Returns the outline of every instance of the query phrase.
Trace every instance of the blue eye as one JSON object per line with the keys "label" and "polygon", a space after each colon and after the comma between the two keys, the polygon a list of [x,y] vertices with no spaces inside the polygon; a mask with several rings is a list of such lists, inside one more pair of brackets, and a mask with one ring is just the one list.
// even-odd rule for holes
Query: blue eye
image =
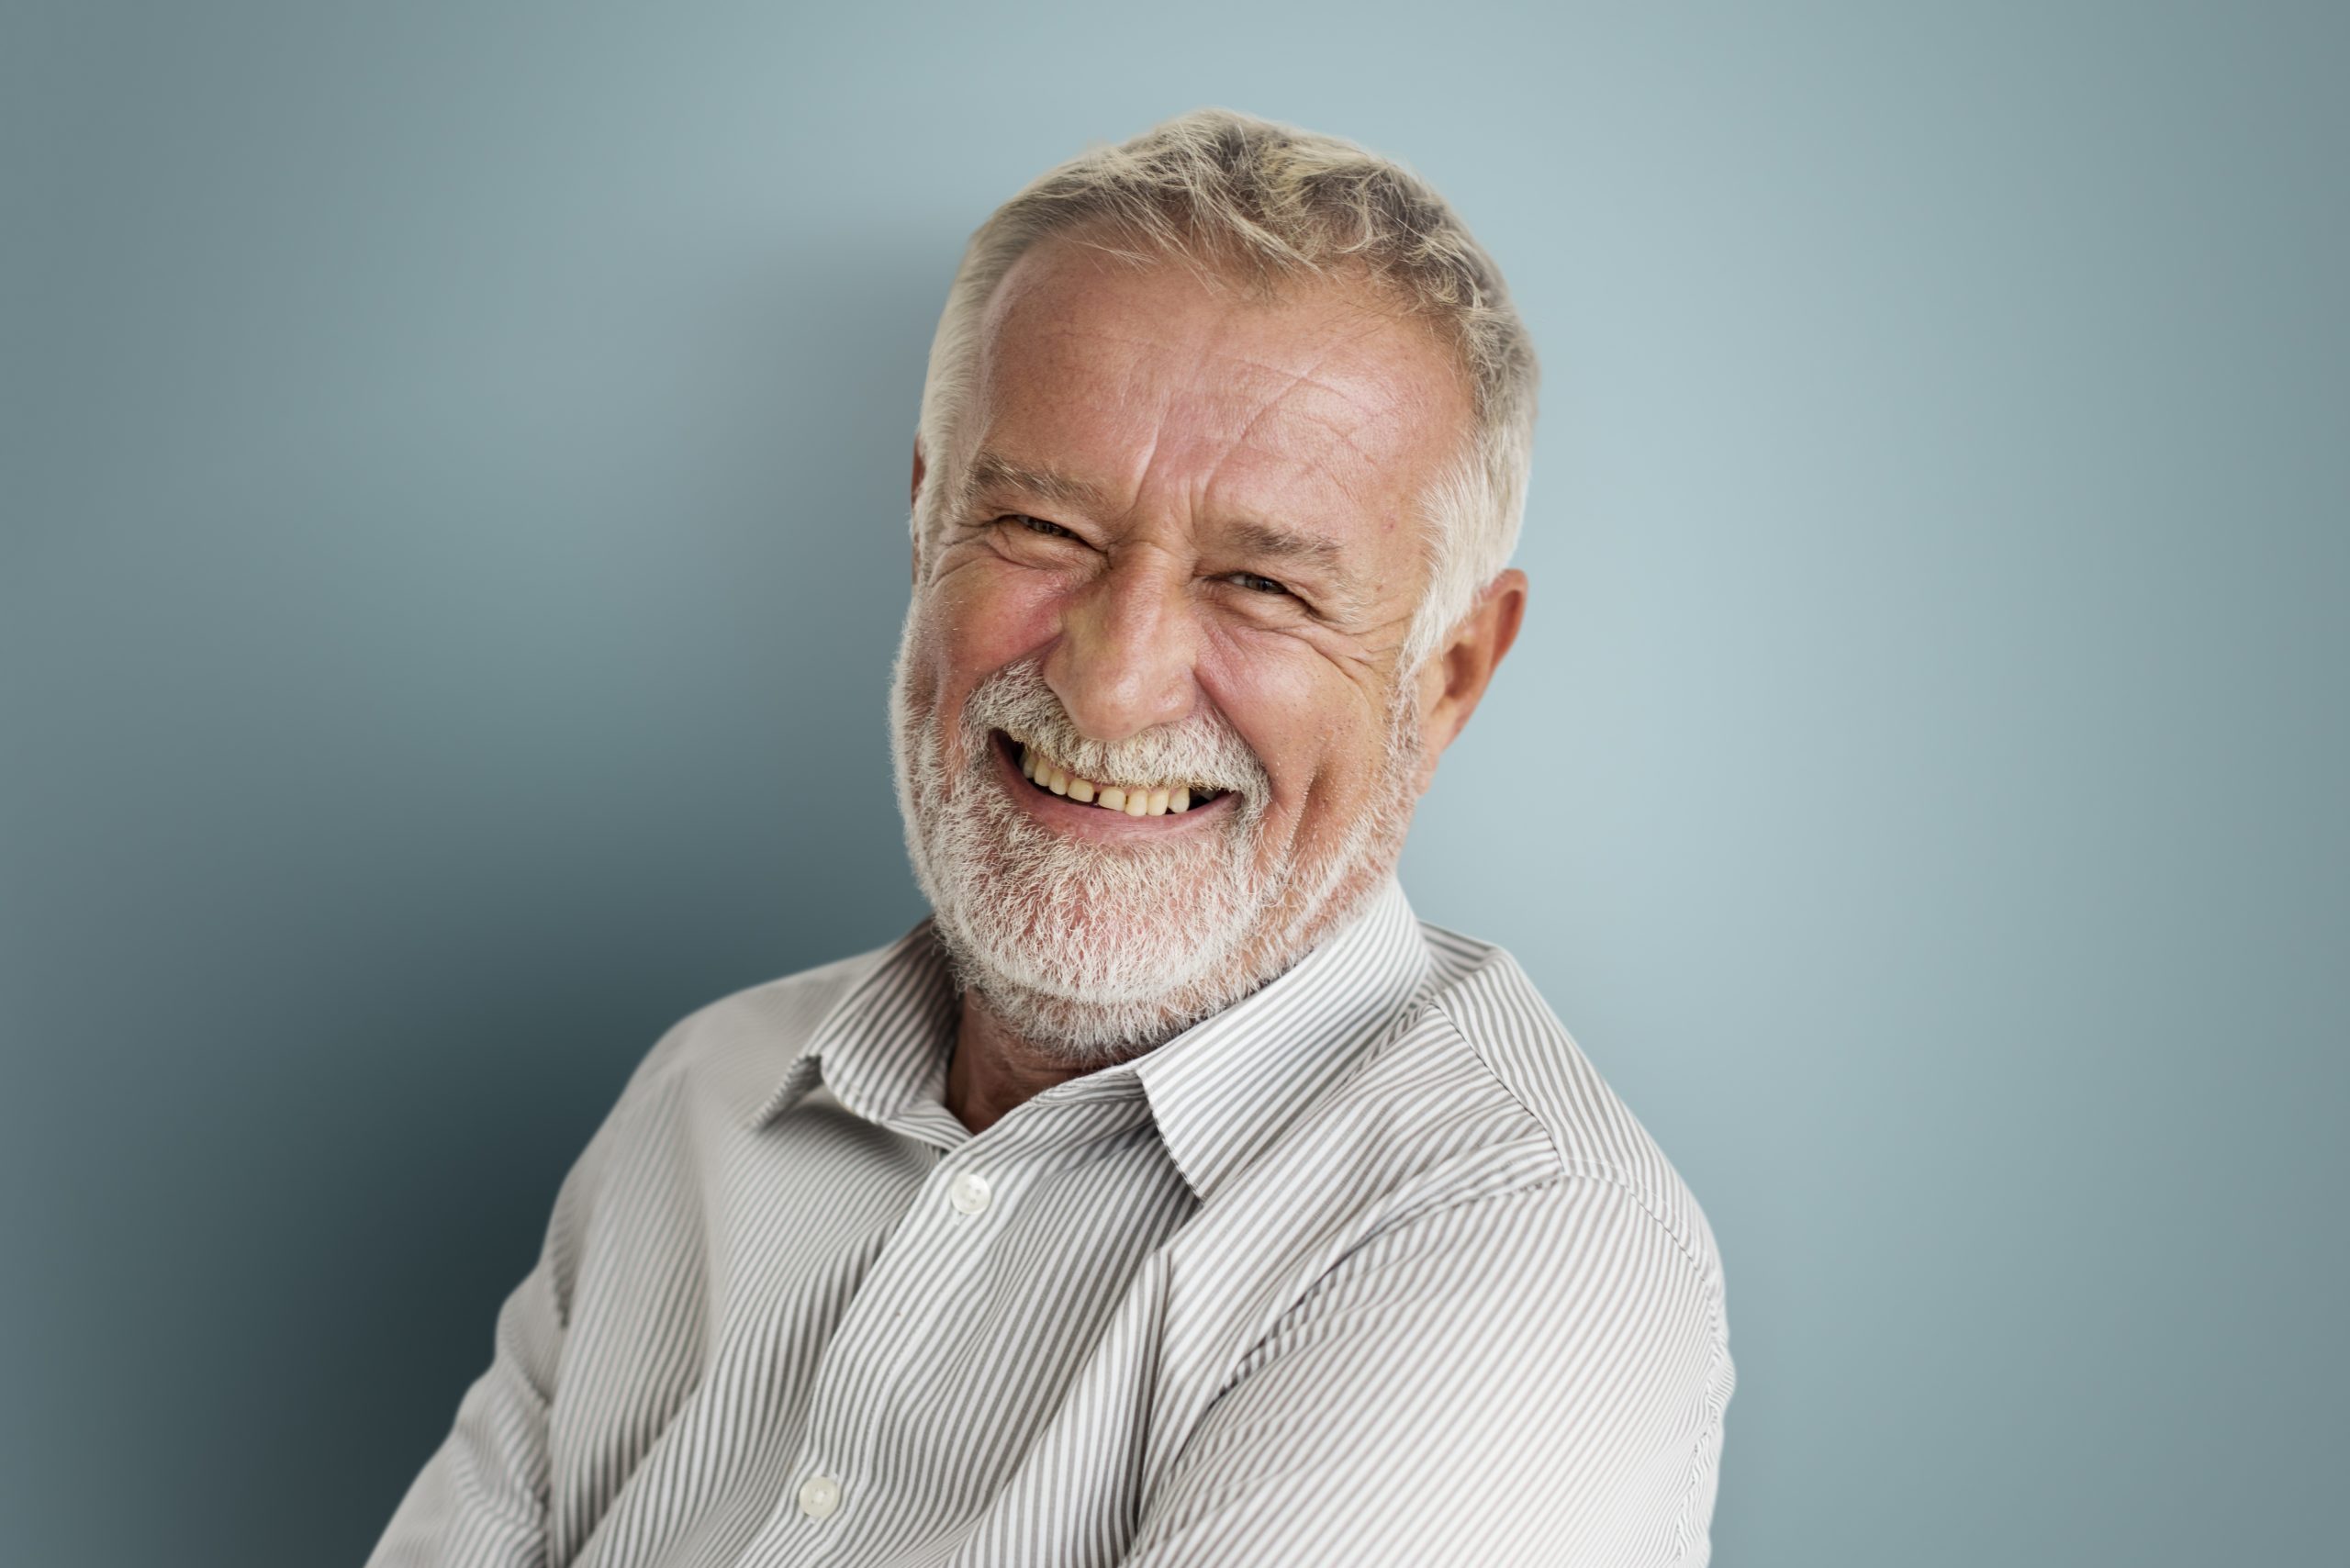
{"label": "blue eye", "polygon": [[1233,579],[1241,586],[1256,592],[1275,595],[1286,595],[1291,591],[1286,586],[1276,580],[1255,574],[1238,573],[1233,575]]}
{"label": "blue eye", "polygon": [[1016,514],[1012,520],[1031,532],[1049,537],[1075,538],[1074,532],[1061,526],[1046,520],[1023,514]]}

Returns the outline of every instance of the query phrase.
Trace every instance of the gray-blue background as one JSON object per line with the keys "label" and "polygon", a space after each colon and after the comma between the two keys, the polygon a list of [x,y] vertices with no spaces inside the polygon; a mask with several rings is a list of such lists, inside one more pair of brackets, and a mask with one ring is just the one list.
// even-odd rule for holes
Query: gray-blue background
{"label": "gray-blue background", "polygon": [[1699,1193],[1725,1245],[1738,1362],[1716,1537],[1726,1565],[2318,1562],[2341,1550],[2327,1498],[2344,1473],[2344,576],[2350,398],[2344,13],[2333,6],[713,5],[252,4],[17,6],[0,24],[0,1561],[25,1565],[356,1562],[449,1421],[568,1162],[656,1033],[717,994],[890,938],[918,915],[887,788],[882,694],[903,598],[906,450],[930,323],[964,234],[1043,165],[1206,101],[1344,132],[1408,158],[1450,194],[1505,263],[1548,362],[1546,414],[1522,561],[1536,584],[1526,637],[1427,803],[1405,865],[1421,913],[1511,946]]}

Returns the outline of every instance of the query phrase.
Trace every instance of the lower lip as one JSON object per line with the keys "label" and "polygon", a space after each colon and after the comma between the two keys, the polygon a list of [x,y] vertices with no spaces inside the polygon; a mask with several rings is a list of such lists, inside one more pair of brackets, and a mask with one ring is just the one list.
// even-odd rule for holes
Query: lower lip
{"label": "lower lip", "polygon": [[1237,796],[1229,790],[1183,812],[1137,817],[1093,804],[1074,801],[1037,787],[1021,772],[1015,744],[1000,733],[990,737],[996,769],[1003,786],[1023,811],[1057,830],[1103,842],[1164,841],[1171,836],[1211,831],[1214,820],[1228,812]]}

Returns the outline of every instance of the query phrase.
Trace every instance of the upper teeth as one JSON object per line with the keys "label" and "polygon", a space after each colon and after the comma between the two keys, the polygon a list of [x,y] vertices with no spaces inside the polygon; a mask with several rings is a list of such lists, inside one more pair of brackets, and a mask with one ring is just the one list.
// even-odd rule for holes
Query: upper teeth
{"label": "upper teeth", "polygon": [[1136,817],[1185,812],[1192,806],[1192,790],[1188,785],[1160,786],[1135,789],[1101,785],[1076,774],[1041,752],[1023,745],[1021,765],[1024,776],[1057,794]]}

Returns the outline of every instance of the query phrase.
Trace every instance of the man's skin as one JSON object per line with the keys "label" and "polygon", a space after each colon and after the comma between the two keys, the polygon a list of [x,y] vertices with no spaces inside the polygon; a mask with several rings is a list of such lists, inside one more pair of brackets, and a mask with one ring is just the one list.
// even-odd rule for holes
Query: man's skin
{"label": "man's skin", "polygon": [[[1471,429],[1472,394],[1451,346],[1359,282],[1321,278],[1289,284],[1271,300],[1169,263],[1139,267],[1062,239],[1034,248],[1008,274],[986,310],[979,384],[963,419],[948,473],[995,473],[913,555],[918,639],[913,699],[959,762],[960,708],[973,688],[998,669],[1042,653],[1044,676],[1080,731],[1111,743],[1212,707],[1237,729],[1271,779],[1263,854],[1337,845],[1377,799],[1391,695],[1409,678],[1424,752],[1415,793],[1425,790],[1518,632],[1528,590],[1521,572],[1503,572],[1416,673],[1401,668],[1403,645],[1427,575],[1420,500]],[[1086,1071],[1036,1047],[1005,1025],[977,991],[965,991],[946,1104],[976,1133],[1037,1092]],[[1113,844],[1218,830],[1214,809],[1141,819],[1062,801],[1025,786],[1007,763],[998,779],[1024,810],[1056,831]],[[918,496],[927,462],[917,439],[912,485]]]}

